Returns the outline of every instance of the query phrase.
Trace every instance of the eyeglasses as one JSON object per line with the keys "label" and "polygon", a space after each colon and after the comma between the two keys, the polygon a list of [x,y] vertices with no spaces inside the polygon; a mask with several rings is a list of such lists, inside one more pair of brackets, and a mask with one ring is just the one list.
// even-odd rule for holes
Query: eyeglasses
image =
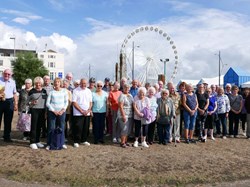
{"label": "eyeglasses", "polygon": [[102,85],[97,85],[97,87],[102,87]]}
{"label": "eyeglasses", "polygon": [[12,74],[8,73],[4,73],[4,75],[6,75],[10,76]]}

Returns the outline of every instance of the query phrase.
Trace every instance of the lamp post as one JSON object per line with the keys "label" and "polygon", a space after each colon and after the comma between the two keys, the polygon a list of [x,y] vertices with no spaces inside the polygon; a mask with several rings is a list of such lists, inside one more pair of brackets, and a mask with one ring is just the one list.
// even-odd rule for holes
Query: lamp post
{"label": "lamp post", "polygon": [[16,53],[15,44],[15,39],[16,41],[15,35],[14,37],[10,37],[11,40],[14,40],[14,58],[16,56],[15,53]]}
{"label": "lamp post", "polygon": [[132,80],[134,80],[134,42],[133,40],[132,47]]}
{"label": "lamp post", "polygon": [[169,60],[168,58],[164,59],[165,60],[161,59],[159,60],[164,63],[164,75],[166,81],[166,62],[170,61]]}

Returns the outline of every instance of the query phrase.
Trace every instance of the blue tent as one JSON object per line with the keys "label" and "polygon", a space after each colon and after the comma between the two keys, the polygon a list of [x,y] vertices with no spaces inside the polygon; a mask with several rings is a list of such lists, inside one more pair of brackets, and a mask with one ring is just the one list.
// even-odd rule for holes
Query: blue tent
{"label": "blue tent", "polygon": [[224,78],[224,88],[226,84],[229,83],[233,85],[236,85],[240,87],[244,82],[250,81],[250,73],[243,70],[239,68],[232,68],[231,66],[225,75]]}

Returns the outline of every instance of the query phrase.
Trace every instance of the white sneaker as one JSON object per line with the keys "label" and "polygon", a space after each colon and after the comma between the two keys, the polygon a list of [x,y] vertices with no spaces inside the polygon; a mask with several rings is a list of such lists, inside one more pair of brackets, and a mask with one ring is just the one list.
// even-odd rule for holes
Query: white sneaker
{"label": "white sneaker", "polygon": [[213,137],[210,138],[214,141],[215,141],[215,138]]}
{"label": "white sneaker", "polygon": [[143,141],[142,144],[142,146],[148,148],[149,147],[146,142],[147,141]]}
{"label": "white sneaker", "polygon": [[118,143],[121,143],[121,138],[119,138],[117,139]]}
{"label": "white sneaker", "polygon": [[27,141],[27,137],[23,137],[23,140],[26,141]]}
{"label": "white sneaker", "polygon": [[64,149],[67,149],[67,146],[65,144],[61,147]]}
{"label": "white sneaker", "polygon": [[234,136],[232,135],[230,135],[230,138],[234,138]]}
{"label": "white sneaker", "polygon": [[113,138],[113,143],[117,143],[117,139],[115,138]]}
{"label": "white sneaker", "polygon": [[90,146],[90,143],[86,141],[87,142],[83,142],[82,144],[88,146]]}
{"label": "white sneaker", "polygon": [[135,141],[133,145],[134,147],[138,147],[138,141]]}
{"label": "white sneaker", "polygon": [[50,146],[46,146],[46,148],[45,149],[49,151],[50,150]]}
{"label": "white sneaker", "polygon": [[224,139],[227,139],[227,137],[225,136],[221,137]]}
{"label": "white sneaker", "polygon": [[39,142],[40,143],[36,143],[37,147],[40,148],[44,148],[44,145],[43,144]]}
{"label": "white sneaker", "polygon": [[37,144],[33,143],[34,144],[30,144],[30,148],[33,149],[38,149]]}
{"label": "white sneaker", "polygon": [[74,143],[74,147],[77,148],[79,147],[79,144],[78,143]]}

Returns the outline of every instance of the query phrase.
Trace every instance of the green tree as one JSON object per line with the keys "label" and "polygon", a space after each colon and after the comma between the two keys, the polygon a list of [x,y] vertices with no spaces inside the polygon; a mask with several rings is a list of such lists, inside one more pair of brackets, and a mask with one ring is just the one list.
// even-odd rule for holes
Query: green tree
{"label": "green tree", "polygon": [[19,90],[21,88],[27,78],[34,80],[35,77],[39,76],[43,77],[44,75],[48,75],[48,71],[49,72],[45,67],[44,68],[43,61],[38,59],[34,53],[30,52],[25,52],[23,53],[18,53],[17,55],[17,59],[13,61],[13,78],[15,79],[17,87]]}

